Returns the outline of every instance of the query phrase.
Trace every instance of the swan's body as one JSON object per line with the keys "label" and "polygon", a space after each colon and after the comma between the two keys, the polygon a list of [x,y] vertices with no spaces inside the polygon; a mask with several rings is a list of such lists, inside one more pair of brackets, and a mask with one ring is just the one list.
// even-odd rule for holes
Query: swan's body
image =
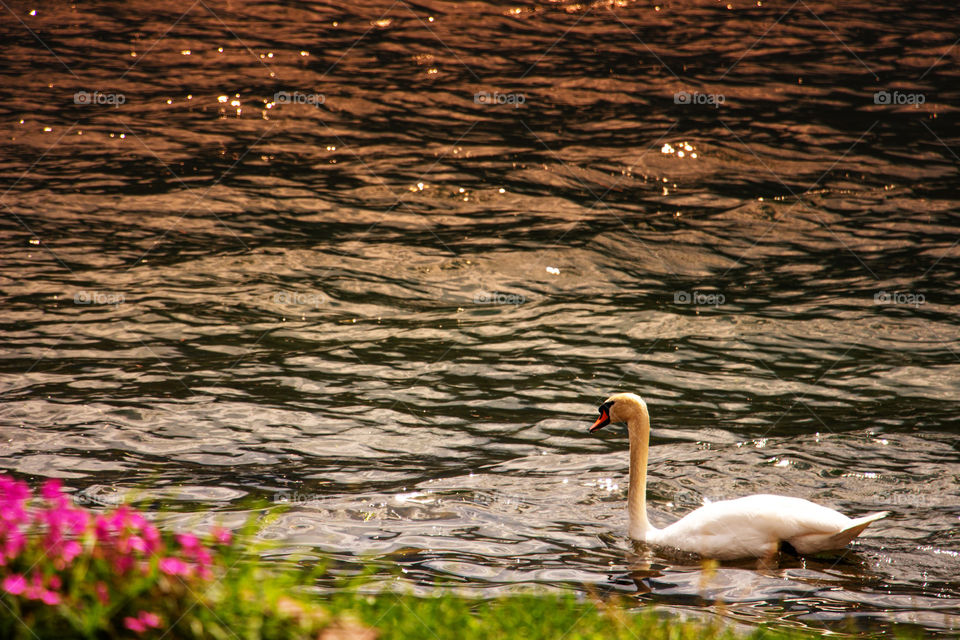
{"label": "swan's body", "polygon": [[798,552],[804,554],[843,548],[872,522],[887,516],[887,511],[852,519],[832,509],[798,498],[763,494],[712,503],[699,508],[664,529],[657,529],[650,524],[646,512],[645,495],[649,440],[649,416],[644,400],[632,393],[612,395],[600,408],[600,416],[590,430],[595,431],[612,422],[627,422],[630,442],[630,475],[628,495],[629,533],[631,538],[654,545],[674,548],[709,558],[728,560],[752,557],[768,558],[777,553],[782,542],[787,542]]}

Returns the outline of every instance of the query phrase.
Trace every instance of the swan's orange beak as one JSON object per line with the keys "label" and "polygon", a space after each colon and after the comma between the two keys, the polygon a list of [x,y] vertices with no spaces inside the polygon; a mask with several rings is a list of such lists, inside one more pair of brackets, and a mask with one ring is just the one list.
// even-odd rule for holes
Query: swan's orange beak
{"label": "swan's orange beak", "polygon": [[610,422],[609,409],[612,403],[603,403],[599,408],[600,415],[588,431],[591,433],[596,431],[611,423]]}

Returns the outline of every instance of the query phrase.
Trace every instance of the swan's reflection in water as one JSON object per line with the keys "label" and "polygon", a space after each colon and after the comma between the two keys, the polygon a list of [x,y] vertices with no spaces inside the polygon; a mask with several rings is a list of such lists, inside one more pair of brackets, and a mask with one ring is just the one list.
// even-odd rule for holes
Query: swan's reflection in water
{"label": "swan's reflection in water", "polygon": [[[699,614],[706,610],[736,622],[753,624],[775,620],[795,628],[826,627],[828,623],[849,617],[849,609],[839,603],[831,606],[823,595],[829,593],[832,599],[839,593],[883,590],[883,575],[871,570],[871,560],[853,550],[811,557],[782,551],[771,566],[755,559],[720,563],[673,550],[653,547],[643,542],[631,541],[631,550],[627,552],[627,573],[611,577],[611,582],[622,589],[630,585],[635,599],[644,603]],[[957,599],[944,603],[942,614],[924,615],[922,619],[902,615],[900,622],[929,625],[948,629],[957,624]],[[879,621],[890,617],[890,613],[879,596],[872,604],[864,606],[858,616],[848,621],[850,632],[856,632],[857,617],[864,629],[876,630]],[[891,597],[889,603],[893,609],[903,606],[902,598]]]}

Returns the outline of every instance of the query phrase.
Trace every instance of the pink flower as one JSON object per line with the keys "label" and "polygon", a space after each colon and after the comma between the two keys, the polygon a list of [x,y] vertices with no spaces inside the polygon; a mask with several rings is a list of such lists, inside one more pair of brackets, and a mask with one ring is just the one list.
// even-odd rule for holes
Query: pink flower
{"label": "pink flower", "polygon": [[6,475],[0,475],[0,543],[3,547],[0,551],[0,566],[6,565],[6,560],[16,557],[25,546],[25,537],[20,527],[30,525],[30,517],[25,508],[25,503],[32,496],[26,483],[18,481]]}
{"label": "pink flower", "polygon": [[5,500],[13,502],[23,502],[27,500],[32,496],[28,486],[25,482],[20,482],[7,475],[0,475],[0,496]]}
{"label": "pink flower", "polygon": [[57,501],[62,495],[61,488],[62,490],[62,481],[56,478],[50,478],[42,485],[41,493],[44,498],[49,501]]}
{"label": "pink flower", "polygon": [[126,545],[129,550],[138,552],[142,553],[147,549],[147,545],[145,540],[139,536],[132,536],[126,541]]}
{"label": "pink flower", "polygon": [[28,520],[22,501],[10,500],[8,496],[4,496],[5,502],[0,505],[0,519],[6,526],[15,526]]}
{"label": "pink flower", "polygon": [[130,509],[127,505],[120,505],[108,518],[111,523],[113,529],[119,531],[123,529],[127,523]]}
{"label": "pink flower", "polygon": [[44,585],[42,576],[38,573],[34,573],[29,583],[20,575],[21,582],[12,586],[21,589],[27,599],[40,600],[46,604],[52,606],[59,604],[61,601],[60,594],[55,590],[62,586],[62,580],[57,576],[53,576],[50,581],[50,585],[54,589],[49,589]]}
{"label": "pink flower", "polygon": [[198,565],[204,567],[209,566],[212,562],[212,556],[208,550],[200,546],[194,554],[194,558]]}
{"label": "pink flower", "polygon": [[145,626],[153,628],[159,628],[161,623],[160,619],[158,615],[152,612],[140,611],[138,616],[141,621]]}
{"label": "pink flower", "polygon": [[106,605],[109,603],[109,594],[107,586],[103,581],[98,581],[95,586],[96,595],[101,604]]}
{"label": "pink flower", "polygon": [[180,533],[182,534],[177,534],[176,539],[184,549],[188,552],[196,550],[199,546],[199,539],[195,535],[187,533]]}
{"label": "pink flower", "polygon": [[95,523],[94,528],[96,537],[98,541],[105,541],[110,538],[110,535],[112,530],[111,521],[99,514],[95,519]]}
{"label": "pink flower", "polygon": [[86,514],[82,514],[82,517],[77,517],[75,512],[63,505],[38,513],[38,521],[46,522],[47,532],[43,540],[44,549],[49,558],[54,559],[54,565],[59,569],[63,569],[73,561],[84,549],[78,541],[68,538],[72,531],[76,534],[85,530],[87,521]]}
{"label": "pink flower", "polygon": [[[55,572],[66,570],[79,559],[89,555],[91,560],[107,563],[117,575],[111,579],[130,580],[132,570],[155,579],[156,573],[193,579],[214,577],[211,568],[215,567],[215,544],[231,545],[233,534],[228,530],[215,526],[211,538],[200,539],[192,533],[182,533],[175,536],[176,545],[168,545],[169,538],[140,513],[125,505],[110,512],[97,514],[75,505],[63,490],[62,481],[54,478],[44,482],[39,493],[45,502],[31,503],[32,495],[28,485],[7,475],[0,474],[0,595],[10,595],[41,602],[52,607],[63,607],[67,594],[63,591],[64,579]],[[161,617],[156,613],[141,611],[135,616],[124,618],[125,628],[139,634],[160,627]],[[22,574],[14,572],[26,551],[29,555],[46,554],[46,567]],[[91,580],[94,594],[98,602],[106,606],[111,605],[111,582]],[[19,563],[11,567],[11,559]]]}
{"label": "pink flower", "polygon": [[3,543],[3,557],[11,559],[15,557],[22,551],[26,544],[26,536],[21,532],[19,528],[15,528],[6,532],[5,539]]}
{"label": "pink flower", "polygon": [[24,576],[20,574],[12,574],[3,579],[2,586],[3,590],[14,595],[19,595],[24,592],[27,586],[27,582]]}
{"label": "pink flower", "polygon": [[149,628],[160,628],[160,617],[153,613],[141,610],[136,618],[127,616],[124,620],[124,625],[129,629],[138,633],[143,633]]}
{"label": "pink flower", "polygon": [[75,535],[79,535],[86,531],[89,524],[90,517],[88,513],[80,509],[67,509],[65,515],[65,520],[67,525]]}
{"label": "pink flower", "polygon": [[139,633],[144,633],[147,629],[146,625],[138,618],[130,617],[125,617],[124,620],[124,624],[126,628],[130,630]]}
{"label": "pink flower", "polygon": [[145,543],[145,551],[148,553],[152,553],[159,548],[161,541],[161,537],[158,529],[154,525],[147,523],[142,529],[142,536]]}
{"label": "pink flower", "polygon": [[46,591],[43,585],[41,576],[37,573],[34,573],[31,578],[30,583],[25,590],[25,597],[32,599],[41,599]]}
{"label": "pink flower", "polygon": [[212,563],[212,554],[203,546],[198,537],[192,534],[187,533],[185,534],[178,534],[176,537],[183,549],[183,553],[184,557],[195,562],[200,569],[204,569]]}
{"label": "pink flower", "polygon": [[159,563],[159,567],[161,571],[169,575],[186,576],[191,573],[191,567],[181,559],[176,557],[168,557],[160,559]]}
{"label": "pink flower", "polygon": [[134,558],[130,555],[120,555],[114,559],[114,568],[119,573],[125,573],[134,567]]}
{"label": "pink flower", "polygon": [[68,564],[74,560],[82,551],[82,547],[76,540],[69,540],[62,545],[61,554],[62,559]]}
{"label": "pink flower", "polygon": [[135,530],[139,531],[150,524],[142,515],[134,511],[129,511],[127,518],[128,526]]}
{"label": "pink flower", "polygon": [[216,527],[213,531],[214,540],[219,544],[228,545],[231,543],[232,537],[232,533],[230,530],[220,527]]}

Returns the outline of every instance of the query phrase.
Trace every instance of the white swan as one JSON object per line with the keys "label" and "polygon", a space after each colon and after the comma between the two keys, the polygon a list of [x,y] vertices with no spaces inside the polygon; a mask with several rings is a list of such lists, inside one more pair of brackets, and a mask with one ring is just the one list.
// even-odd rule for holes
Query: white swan
{"label": "white swan", "polygon": [[620,393],[612,396],[599,407],[600,415],[589,431],[594,432],[611,423],[627,422],[630,447],[630,470],[628,495],[629,537],[653,545],[669,547],[719,560],[730,560],[754,557],[770,560],[779,552],[781,542],[787,542],[799,553],[806,554],[843,548],[871,523],[886,516],[886,511],[852,519],[834,510],[799,498],[770,495],[757,495],[711,503],[699,508],[662,530],[652,527],[647,517],[645,497],[650,425],[646,403],[633,393]]}

